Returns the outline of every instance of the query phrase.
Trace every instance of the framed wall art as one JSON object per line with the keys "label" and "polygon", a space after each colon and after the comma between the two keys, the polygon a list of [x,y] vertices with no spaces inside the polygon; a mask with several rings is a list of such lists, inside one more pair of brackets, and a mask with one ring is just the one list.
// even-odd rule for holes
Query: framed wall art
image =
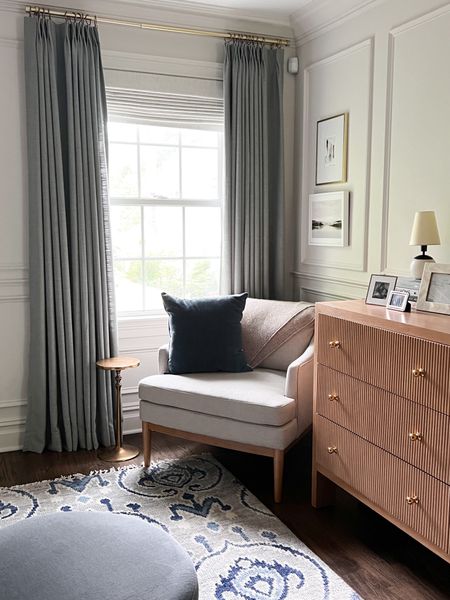
{"label": "framed wall art", "polygon": [[323,246],[348,246],[349,216],[349,192],[345,191],[343,192],[336,192],[313,194],[309,195],[309,219],[308,223],[309,231],[308,240],[310,245]]}
{"label": "framed wall art", "polygon": [[424,268],[418,298],[416,308],[419,310],[445,314],[450,315],[450,264],[439,264],[426,262]]}
{"label": "framed wall art", "polygon": [[315,181],[316,185],[336,183],[343,183],[347,181],[348,122],[348,113],[344,113],[339,115],[318,121],[317,123],[316,144],[316,174]]}

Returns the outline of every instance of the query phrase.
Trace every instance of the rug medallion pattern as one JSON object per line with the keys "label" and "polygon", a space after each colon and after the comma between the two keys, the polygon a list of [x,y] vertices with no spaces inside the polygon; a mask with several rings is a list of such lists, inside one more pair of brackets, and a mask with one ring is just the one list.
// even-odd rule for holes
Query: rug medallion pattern
{"label": "rug medallion pattern", "polygon": [[59,478],[55,480],[0,489],[0,529],[20,520],[58,511],[110,511],[145,520],[171,534],[188,552],[196,568],[199,580],[200,600],[360,600],[359,596],[337,575],[293,534],[230,473],[210,455],[200,455],[181,460],[156,463],[146,470],[141,466]]}

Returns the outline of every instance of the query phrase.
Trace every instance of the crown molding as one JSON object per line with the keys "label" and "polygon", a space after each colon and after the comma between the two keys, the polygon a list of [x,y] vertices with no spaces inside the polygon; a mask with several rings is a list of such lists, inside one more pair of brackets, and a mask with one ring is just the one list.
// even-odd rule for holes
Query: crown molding
{"label": "crown molding", "polygon": [[[283,16],[276,11],[259,9],[257,14],[251,10],[231,8],[220,4],[208,4],[194,0],[187,2],[184,0],[110,0],[112,4],[117,3],[125,5],[133,5],[142,6],[159,10],[179,12],[198,15],[240,20],[271,24],[291,28],[289,15]],[[312,0],[299,0],[303,2],[309,2]]]}
{"label": "crown molding", "polygon": [[[260,11],[256,14],[251,11],[239,10],[217,5],[209,5],[199,2],[187,2],[180,0],[41,0],[38,5],[61,10],[76,10],[81,12],[119,19],[128,19],[138,21],[147,21],[163,25],[185,26],[195,28],[206,28],[220,32],[228,30],[246,33],[262,34],[284,37],[293,41],[292,28],[288,17],[283,18],[269,11]],[[30,4],[30,0],[0,0],[0,12],[20,14],[25,15],[25,7]],[[312,0],[301,0],[309,2]]]}
{"label": "crown molding", "polygon": [[292,14],[290,19],[291,25],[294,31],[296,45],[300,46],[317,37],[339,26],[348,20],[369,10],[375,6],[386,2],[388,0],[339,0],[339,3],[334,0],[310,0],[305,4]]}
{"label": "crown molding", "polygon": [[24,9],[26,5],[26,3],[19,0],[2,0],[0,7],[0,12],[3,13],[20,13],[18,12],[24,13]]}

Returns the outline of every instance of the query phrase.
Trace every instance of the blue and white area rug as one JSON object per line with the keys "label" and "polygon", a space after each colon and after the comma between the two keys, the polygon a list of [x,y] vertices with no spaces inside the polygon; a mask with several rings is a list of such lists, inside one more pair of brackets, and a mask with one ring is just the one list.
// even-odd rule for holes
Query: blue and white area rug
{"label": "blue and white area rug", "polygon": [[0,528],[8,526],[20,520],[58,511],[109,511],[141,518],[160,527],[171,534],[189,553],[197,570],[201,600],[358,600],[359,596],[336,574],[308,548],[218,462],[211,455],[200,455],[177,461],[159,462],[146,471],[141,467],[123,468],[83,475],[79,474],[48,481],[0,489]]}

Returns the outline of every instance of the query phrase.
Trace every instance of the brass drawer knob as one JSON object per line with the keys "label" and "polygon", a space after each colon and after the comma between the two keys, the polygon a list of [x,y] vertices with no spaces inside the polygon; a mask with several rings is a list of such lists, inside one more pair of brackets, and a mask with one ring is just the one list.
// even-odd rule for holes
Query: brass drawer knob
{"label": "brass drawer knob", "polygon": [[340,348],[341,346],[341,342],[337,340],[331,340],[333,341],[329,341],[329,347],[332,348]]}
{"label": "brass drawer knob", "polygon": [[329,454],[337,453],[337,447],[335,446],[329,446],[327,449]]}
{"label": "brass drawer knob", "polygon": [[412,370],[412,372],[413,376],[417,378],[421,378],[425,377],[426,372],[425,369],[421,368],[416,369],[416,368]]}
{"label": "brass drawer knob", "polygon": [[328,397],[329,401],[339,401],[340,398],[339,397],[337,394],[328,394]]}
{"label": "brass drawer knob", "polygon": [[419,441],[417,442],[422,442],[423,440],[423,434],[422,434],[419,432],[411,432],[410,431],[409,436],[410,441],[414,442]]}
{"label": "brass drawer knob", "polygon": [[411,495],[413,496],[407,496],[406,500],[407,504],[411,505],[415,504],[419,504],[419,498],[415,495]]}

